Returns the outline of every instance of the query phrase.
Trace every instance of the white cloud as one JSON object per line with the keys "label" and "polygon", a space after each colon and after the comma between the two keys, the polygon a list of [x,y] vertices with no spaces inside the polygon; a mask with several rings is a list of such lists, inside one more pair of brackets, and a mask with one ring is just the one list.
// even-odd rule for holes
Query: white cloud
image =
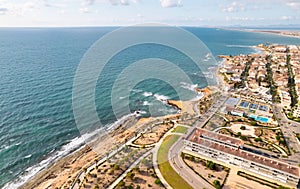
{"label": "white cloud", "polygon": [[229,13],[234,12],[245,11],[246,9],[244,5],[235,1],[233,2],[229,5],[227,6],[223,6],[222,11],[223,12],[231,12]]}
{"label": "white cloud", "polygon": [[83,6],[92,5],[95,3],[95,0],[83,0],[82,4]]}
{"label": "white cloud", "polygon": [[137,3],[140,1],[138,0],[109,0],[111,4],[115,6],[118,5],[128,6],[129,5],[132,3]]}
{"label": "white cloud", "polygon": [[290,16],[283,16],[279,18],[281,19],[279,20],[292,20],[294,18]]}
{"label": "white cloud", "polygon": [[181,7],[182,5],[182,1],[180,0],[160,0],[160,3],[163,8],[177,7]]}
{"label": "white cloud", "polygon": [[3,15],[7,13],[8,11],[8,9],[6,8],[0,8],[0,15]]}
{"label": "white cloud", "polygon": [[66,7],[66,4],[63,4],[59,3],[61,4],[55,3],[49,3],[48,0],[43,0],[42,3],[44,6],[54,8],[59,8]]}
{"label": "white cloud", "polygon": [[81,8],[78,10],[82,13],[90,13],[91,11],[90,12],[89,8],[85,7]]}
{"label": "white cloud", "polygon": [[298,10],[300,9],[300,2],[298,1],[292,0],[288,0],[290,1],[286,2],[286,5],[293,9]]}

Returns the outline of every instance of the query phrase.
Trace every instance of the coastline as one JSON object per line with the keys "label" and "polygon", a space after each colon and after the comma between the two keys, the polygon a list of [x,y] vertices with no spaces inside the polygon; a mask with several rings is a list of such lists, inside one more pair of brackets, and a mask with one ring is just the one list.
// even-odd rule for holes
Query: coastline
{"label": "coastline", "polygon": [[[300,32],[298,32],[297,31],[298,35],[292,35],[296,33],[297,32],[295,31],[290,31],[274,30],[253,30],[251,31],[250,29],[250,32],[262,33],[273,34],[282,36],[287,37],[289,37],[300,38]],[[290,32],[290,34],[289,34],[286,32]]]}
{"label": "coastline", "polygon": [[[35,188],[47,188],[49,187],[54,188],[64,186],[68,180],[74,180],[83,167],[92,162],[97,158],[98,158],[100,153],[95,153],[89,146],[85,144],[80,148],[50,164],[32,177],[27,180],[20,188],[24,189]],[[112,144],[114,145],[119,144],[124,142],[124,139],[135,133],[137,129],[138,130],[145,124],[158,119],[165,119],[178,116],[183,113],[195,114],[196,113],[193,108],[197,100],[192,101],[185,101],[167,100],[167,104],[172,106],[180,110],[180,113],[174,114],[170,114],[163,116],[158,117],[140,118],[133,126],[129,128],[123,127],[111,128],[113,129],[111,138],[115,140]],[[109,150],[112,146],[105,142],[106,141],[101,141],[101,144],[97,143],[98,146],[109,146],[109,147],[98,149],[101,150],[101,155],[105,155]],[[217,67],[215,71],[216,75],[216,81],[219,86],[220,79],[218,75],[219,68],[224,62],[224,58]]]}
{"label": "coastline", "polygon": [[[182,115],[179,113],[175,114],[169,114],[164,116],[143,118],[135,118],[133,123],[129,121],[129,125],[124,125],[113,128],[114,129],[110,131],[103,137],[99,137],[89,144],[85,144],[80,148],[66,155],[51,163],[47,166],[39,171],[31,177],[26,181],[18,186],[18,188],[23,189],[28,189],[35,188],[39,189],[50,188],[63,187],[67,184],[69,180],[75,180],[76,176],[79,174],[83,167],[85,167],[94,162],[94,160],[104,156],[115,146],[122,144],[139,130],[140,130],[147,124],[152,122],[156,120],[161,120],[173,118]],[[180,107],[181,101],[173,101],[169,105],[176,107],[183,112],[188,111],[182,107],[186,107],[186,105]],[[183,103],[185,104],[192,103],[188,101]]]}
{"label": "coastline", "polygon": [[[235,28],[223,28],[221,29],[227,30],[231,30],[247,32],[258,33],[263,33],[277,35],[285,37],[300,38],[300,31],[298,30],[282,30],[278,29],[280,30],[257,29]],[[297,33],[297,35],[294,34]]]}

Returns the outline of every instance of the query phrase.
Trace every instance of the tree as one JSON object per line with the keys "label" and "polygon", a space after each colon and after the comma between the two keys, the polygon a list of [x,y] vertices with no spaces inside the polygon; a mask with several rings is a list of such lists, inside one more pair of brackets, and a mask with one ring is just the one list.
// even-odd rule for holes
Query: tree
{"label": "tree", "polygon": [[213,162],[208,160],[206,164],[207,165],[205,166],[211,170],[215,170],[216,166],[215,168],[215,163]]}
{"label": "tree", "polygon": [[279,141],[280,141],[280,138],[282,138],[278,135],[276,135],[276,140]]}
{"label": "tree", "polygon": [[246,130],[246,127],[244,125],[239,128],[242,130]]}
{"label": "tree", "polygon": [[125,182],[124,181],[120,181],[118,184],[119,187],[121,187],[125,186]]}
{"label": "tree", "polygon": [[133,180],[133,179],[135,175],[133,172],[128,172],[126,176],[126,178],[128,178],[132,180]]}
{"label": "tree", "polygon": [[255,138],[254,141],[257,142],[261,142],[263,140],[259,137],[257,138]]}
{"label": "tree", "polygon": [[155,182],[155,184],[159,185],[163,184],[162,183],[160,179],[156,179]]}
{"label": "tree", "polygon": [[114,166],[114,170],[119,170],[120,168],[118,164],[115,164]]}
{"label": "tree", "polygon": [[258,126],[258,123],[255,121],[251,121],[250,125],[251,124],[253,126]]}
{"label": "tree", "polygon": [[216,189],[221,189],[220,181],[218,180],[214,180],[214,182],[213,182]]}

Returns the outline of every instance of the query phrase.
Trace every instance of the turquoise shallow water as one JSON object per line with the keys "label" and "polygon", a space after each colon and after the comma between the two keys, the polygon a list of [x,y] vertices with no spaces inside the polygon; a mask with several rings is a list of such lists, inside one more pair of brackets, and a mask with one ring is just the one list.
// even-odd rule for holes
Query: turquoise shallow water
{"label": "turquoise shallow water", "polygon": [[[37,28],[18,29],[10,28],[1,28],[0,33],[0,187],[23,174],[22,179],[25,179],[51,161],[58,157],[66,154],[80,146],[82,142],[79,138],[79,133],[76,127],[72,110],[72,92],[73,78],[77,67],[83,55],[94,42],[106,33],[116,28],[53,28],[49,29]],[[96,90],[96,104],[99,116],[104,125],[113,123],[116,119],[112,112],[108,97],[115,77],[122,67],[140,59],[151,57],[167,59],[183,68],[198,86],[205,87],[207,83],[190,64],[188,58],[172,49],[167,48],[163,46],[147,44],[132,48],[120,53],[113,58],[110,65],[105,68],[105,74],[100,77]],[[251,53],[255,51],[250,46],[268,42],[290,44],[300,44],[300,39],[264,34],[208,28],[184,28],[197,36],[205,43],[215,56],[222,54],[230,54]],[[132,111],[140,109],[147,112],[150,106],[155,105],[159,107],[153,115],[160,115],[177,112],[171,107],[165,106],[162,102],[156,99],[169,98],[175,99],[179,98],[172,87],[163,82],[153,79],[141,83],[131,92],[130,105]],[[207,71],[209,67],[216,66],[208,63],[202,71]],[[120,98],[120,104],[127,104]],[[193,87],[182,84],[186,88]]]}

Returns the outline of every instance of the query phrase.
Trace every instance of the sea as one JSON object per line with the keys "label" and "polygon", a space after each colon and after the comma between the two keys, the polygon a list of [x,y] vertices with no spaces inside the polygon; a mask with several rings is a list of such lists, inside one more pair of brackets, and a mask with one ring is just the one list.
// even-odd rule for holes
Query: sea
{"label": "sea", "polygon": [[[0,188],[17,188],[38,172],[52,163],[83,146],[84,142],[82,135],[88,135],[96,130],[94,124],[83,131],[78,130],[73,113],[72,101],[74,78],[79,64],[87,50],[101,37],[119,28],[115,27],[85,27],[80,28],[0,28]],[[291,44],[300,45],[300,38],[286,37],[273,34],[251,32],[218,28],[181,27],[199,38],[210,51],[205,61],[207,62],[199,75],[199,70],[195,70],[187,57],[171,48],[155,44],[145,44],[127,49],[117,54],[110,60],[110,64],[103,69],[104,73],[100,76],[95,89],[95,104],[97,113],[101,121],[101,127],[113,128],[114,124],[121,117],[115,115],[111,104],[110,95],[116,77],[121,71],[132,63],[141,59],[150,58],[165,59],[179,66],[192,80],[192,85],[178,80],[178,86],[190,93],[194,94],[195,87],[205,87],[214,81],[212,70],[222,62],[217,55],[233,55],[255,53],[260,52],[252,46],[264,43]],[[165,103],[167,99],[179,99],[178,95],[173,86],[166,82],[154,78],[140,82],[130,89],[129,101],[125,98],[119,97],[119,106],[129,106],[131,112],[140,111],[143,117],[156,116],[177,113],[177,109]],[[122,107],[118,114],[124,117],[129,116],[127,111],[122,112]],[[122,87],[126,88],[129,83],[123,82]],[[161,67],[160,70],[168,69],[168,67]],[[144,73],[131,73],[135,75]]]}

